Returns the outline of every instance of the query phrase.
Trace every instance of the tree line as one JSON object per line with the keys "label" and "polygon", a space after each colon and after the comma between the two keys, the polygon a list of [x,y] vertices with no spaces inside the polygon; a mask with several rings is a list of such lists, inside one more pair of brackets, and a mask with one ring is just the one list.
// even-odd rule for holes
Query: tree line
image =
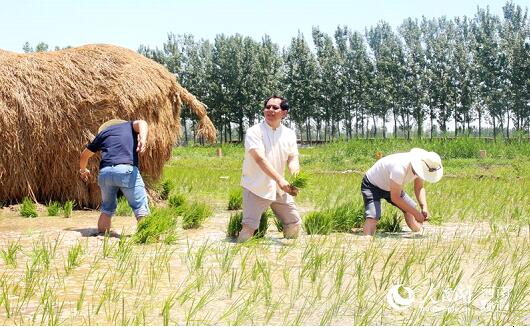
{"label": "tree line", "polygon": [[[242,141],[245,128],[261,120],[263,99],[272,94],[285,95],[290,101],[289,123],[294,124],[301,139],[326,141],[341,138],[389,136],[419,137],[441,135],[467,135],[484,136],[486,131],[491,131],[493,137],[511,138],[515,135],[530,135],[530,24],[528,9],[506,2],[502,17],[492,14],[488,8],[479,8],[473,17],[407,18],[395,30],[384,20],[362,32],[352,30],[347,26],[338,26],[332,36],[313,26],[310,41],[301,33],[292,38],[288,46],[281,48],[266,35],[259,41],[247,36],[218,34],[214,40],[196,40],[193,35],[168,33],[167,41],[159,49],[141,45],[138,52],[162,64],[175,74],[180,83],[207,105],[210,117],[218,129],[220,142]],[[194,119],[184,110],[183,120]]]}

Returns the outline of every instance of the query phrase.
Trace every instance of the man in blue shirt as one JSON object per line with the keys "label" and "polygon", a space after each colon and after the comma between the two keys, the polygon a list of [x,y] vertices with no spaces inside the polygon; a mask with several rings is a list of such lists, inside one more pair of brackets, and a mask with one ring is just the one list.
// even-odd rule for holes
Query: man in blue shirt
{"label": "man in blue shirt", "polygon": [[90,171],[86,168],[89,159],[98,151],[102,151],[98,181],[101,190],[102,200],[101,212],[98,222],[98,232],[105,233],[110,231],[112,217],[117,207],[117,194],[120,189],[133,210],[138,221],[149,213],[148,201],[144,183],[138,168],[138,153],[143,153],[146,149],[148,130],[148,124],[142,120],[128,121],[113,119],[102,124],[98,129],[98,133],[92,142],[86,145],[80,156],[79,171],[81,179],[86,182],[90,176]]}

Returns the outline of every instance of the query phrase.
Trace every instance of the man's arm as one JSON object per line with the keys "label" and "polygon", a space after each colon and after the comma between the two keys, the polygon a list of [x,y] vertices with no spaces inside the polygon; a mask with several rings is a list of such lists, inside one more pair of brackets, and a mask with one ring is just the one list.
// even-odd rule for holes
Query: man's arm
{"label": "man's arm", "polygon": [[145,151],[147,143],[148,129],[148,125],[146,121],[142,120],[135,120],[133,123],[133,129],[138,133],[137,142],[138,145],[136,150],[138,153],[142,153]]}
{"label": "man's arm", "polygon": [[300,170],[299,157],[298,155],[289,155],[287,163],[289,171],[291,174],[295,174],[299,173]]}
{"label": "man's arm", "polygon": [[288,193],[292,192],[289,184],[282,175],[279,174],[273,167],[265,157],[263,151],[259,149],[252,149],[248,152],[256,162],[263,172],[274,180],[279,186],[282,190]]}
{"label": "man's arm", "polygon": [[79,170],[80,178],[84,181],[86,182],[90,176],[90,171],[86,168],[88,163],[89,158],[93,156],[95,154],[94,153],[86,148],[82,151],[82,152],[80,156],[79,166]]}
{"label": "man's arm", "polygon": [[422,215],[423,215],[426,220],[429,218],[429,214],[426,197],[426,192],[424,186],[424,182],[420,178],[416,178],[414,181],[414,188],[416,199],[418,200],[421,210]]}
{"label": "man's arm", "polygon": [[401,197],[402,185],[399,184],[391,179],[390,180],[390,193],[392,202],[396,204],[399,208],[405,212],[412,214],[418,222],[422,223],[424,220],[422,213],[415,208],[411,206]]}

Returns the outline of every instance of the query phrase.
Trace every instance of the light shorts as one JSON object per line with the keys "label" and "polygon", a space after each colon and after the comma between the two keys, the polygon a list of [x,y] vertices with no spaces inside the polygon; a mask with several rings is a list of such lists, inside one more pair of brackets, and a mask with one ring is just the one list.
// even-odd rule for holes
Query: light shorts
{"label": "light shorts", "polygon": [[281,221],[283,226],[299,225],[301,221],[296,205],[292,196],[286,193],[281,196],[276,193],[276,200],[274,201],[262,198],[253,193],[245,188],[243,188],[243,218],[242,223],[253,229],[257,229],[259,226],[261,215],[270,207],[277,218]]}
{"label": "light shorts", "polygon": [[114,214],[117,206],[117,194],[119,189],[124,194],[137,219],[145,216],[149,214],[148,200],[144,182],[137,167],[126,164],[118,164],[120,165],[109,166],[102,168],[99,173],[98,182],[101,190],[102,200],[101,212],[111,216]]}
{"label": "light shorts", "polygon": [[[361,185],[361,192],[363,197],[365,209],[365,218],[372,218],[378,220],[381,216],[381,199],[384,199],[388,202],[397,207],[391,200],[390,192],[382,189],[374,185],[370,182],[366,176],[364,176]],[[400,196],[404,200],[411,206],[415,208],[417,206],[414,200],[408,196],[402,189]]]}

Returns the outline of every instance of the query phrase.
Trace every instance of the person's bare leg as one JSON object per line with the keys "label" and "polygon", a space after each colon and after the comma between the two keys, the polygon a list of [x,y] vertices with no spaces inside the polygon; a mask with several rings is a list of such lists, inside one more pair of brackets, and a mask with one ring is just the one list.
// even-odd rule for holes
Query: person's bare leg
{"label": "person's bare leg", "polygon": [[422,224],[417,221],[412,214],[408,213],[405,212],[404,215],[405,221],[408,227],[414,232],[420,232],[422,229]]}
{"label": "person's bare leg", "polygon": [[101,213],[98,222],[98,231],[101,233],[106,233],[110,232],[111,224],[111,216],[107,214],[103,213]]}
{"label": "person's bare leg", "polygon": [[242,230],[239,233],[237,240],[238,243],[241,243],[246,241],[253,237],[255,229],[253,229],[247,225],[243,224],[242,226]]}
{"label": "person's bare leg", "polygon": [[371,236],[372,236],[375,234],[376,230],[377,220],[373,218],[367,217],[365,220],[364,226],[363,227],[363,231],[364,235]]}

